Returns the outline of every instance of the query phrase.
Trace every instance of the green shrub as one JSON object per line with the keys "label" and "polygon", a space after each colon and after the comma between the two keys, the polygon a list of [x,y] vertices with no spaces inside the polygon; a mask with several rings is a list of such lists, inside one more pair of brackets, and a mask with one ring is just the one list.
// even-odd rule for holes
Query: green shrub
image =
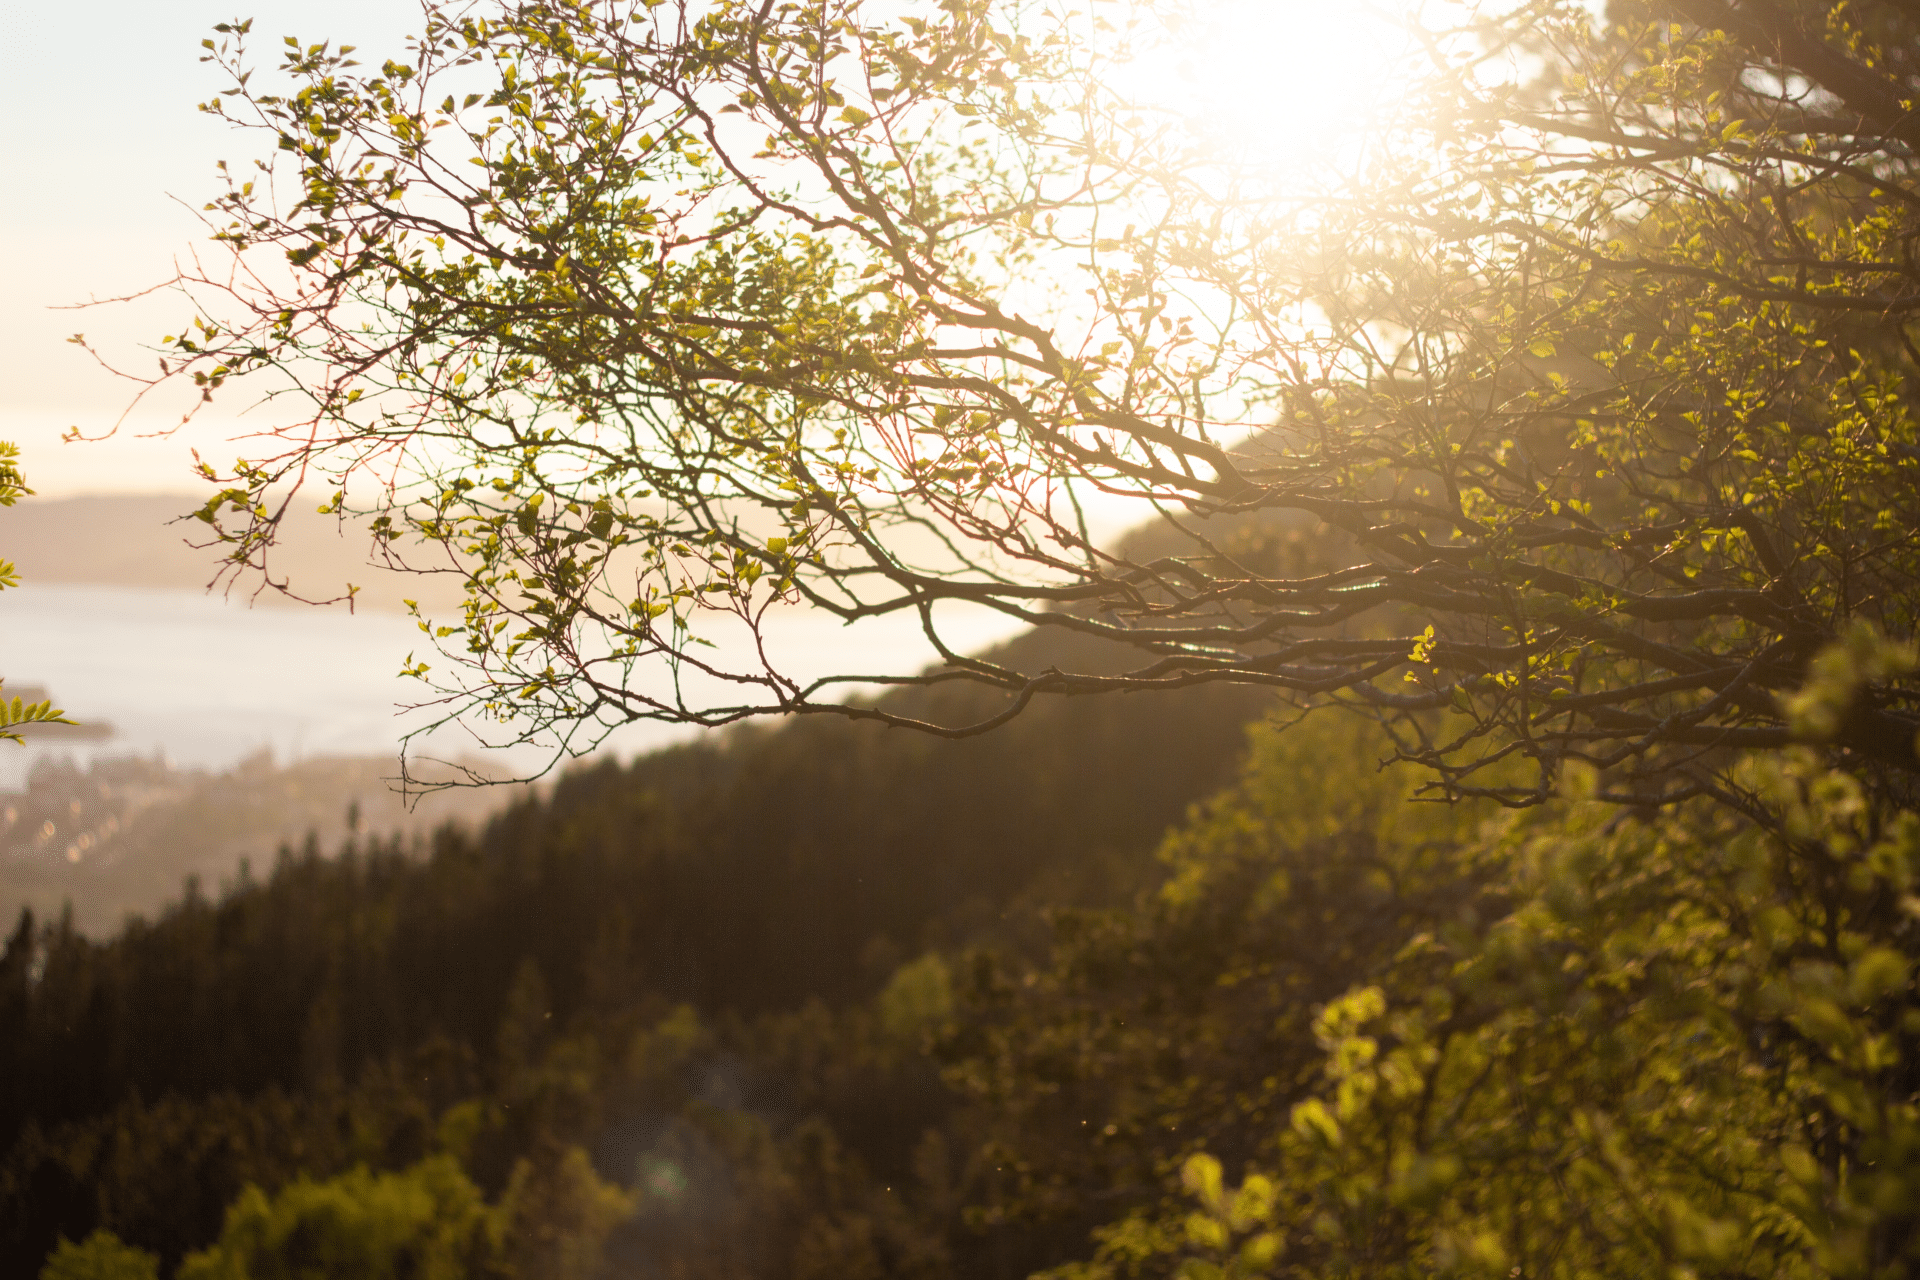
{"label": "green shrub", "polygon": [[152,1254],[124,1243],[111,1232],[99,1229],[78,1244],[62,1239],[50,1255],[39,1273],[39,1280],[158,1280],[158,1259]]}

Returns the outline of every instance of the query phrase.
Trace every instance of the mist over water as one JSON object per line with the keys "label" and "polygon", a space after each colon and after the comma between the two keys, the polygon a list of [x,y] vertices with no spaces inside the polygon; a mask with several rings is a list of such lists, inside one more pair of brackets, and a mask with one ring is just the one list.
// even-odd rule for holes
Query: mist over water
{"label": "mist over water", "polygon": [[[111,724],[115,734],[104,741],[57,740],[25,750],[0,750],[0,790],[18,789],[39,755],[97,756],[160,753],[174,765],[221,770],[265,749],[282,762],[320,756],[393,756],[405,731],[433,719],[429,712],[403,710],[426,694],[422,685],[396,675],[409,652],[440,662],[412,620],[393,613],[261,604],[183,589],[29,583],[0,595],[0,671],[11,695],[30,685],[44,686],[73,719]],[[804,677],[836,671],[906,675],[938,660],[911,616],[844,627],[830,617],[795,611],[777,627],[777,659],[784,670]],[[954,618],[952,642],[972,651],[1006,637],[1015,628],[985,613]],[[690,732],[655,723],[622,728],[605,745],[624,754],[647,750]],[[438,755],[472,755],[481,749],[477,740],[455,726],[414,747]],[[488,758],[498,772],[538,768],[545,755],[525,747]]]}

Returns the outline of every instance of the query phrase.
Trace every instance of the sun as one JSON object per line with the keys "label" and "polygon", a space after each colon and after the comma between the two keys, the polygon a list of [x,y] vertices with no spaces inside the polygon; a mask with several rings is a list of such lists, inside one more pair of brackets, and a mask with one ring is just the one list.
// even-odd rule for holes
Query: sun
{"label": "sun", "polygon": [[1113,85],[1123,96],[1176,116],[1203,146],[1242,161],[1282,170],[1299,169],[1350,157],[1406,93],[1417,48],[1409,32],[1410,7],[1353,5],[1333,0],[1193,0],[1189,3],[1151,6],[1151,21]]}

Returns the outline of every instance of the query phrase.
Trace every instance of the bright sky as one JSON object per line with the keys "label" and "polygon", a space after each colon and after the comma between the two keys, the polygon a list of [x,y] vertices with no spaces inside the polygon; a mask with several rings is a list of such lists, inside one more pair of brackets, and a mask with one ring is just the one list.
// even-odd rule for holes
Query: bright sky
{"label": "bright sky", "polygon": [[[82,331],[101,349],[144,367],[138,345],[177,330],[185,309],[164,296],[128,306],[74,312],[52,307],[134,291],[168,278],[174,257],[205,239],[194,212],[215,189],[214,160],[243,158],[258,141],[237,137],[194,109],[224,82],[198,59],[200,39],[238,10],[255,18],[254,49],[269,63],[282,35],[351,42],[373,53],[397,52],[419,16],[408,0],[103,0],[87,5],[0,0],[0,123],[8,166],[0,224],[0,437],[20,444],[30,483],[43,495],[191,489],[189,445],[199,445],[222,463],[231,459],[234,418],[215,419],[170,439],[139,438],[167,421],[140,417],[105,444],[61,444],[60,435],[71,425],[93,434],[109,426],[128,402],[131,385],[103,373],[67,336]],[[1317,0],[1206,0],[1193,57],[1152,62],[1150,73],[1182,107],[1202,109],[1236,139],[1285,158],[1320,145],[1380,94],[1381,36],[1361,29],[1354,9]]]}
{"label": "bright sky", "polygon": [[1350,147],[1365,130],[1367,120],[1395,97],[1401,86],[1396,72],[1411,44],[1387,15],[1412,11],[1416,0],[1382,0],[1378,3],[1329,3],[1325,0],[1169,0],[1189,13],[1178,25],[1176,41],[1147,53],[1119,91],[1144,100],[1162,99],[1175,110],[1202,121],[1202,130],[1222,145],[1275,167],[1290,168],[1315,159],[1328,160]]}
{"label": "bright sky", "polygon": [[[0,133],[7,166],[0,212],[0,437],[20,444],[29,482],[41,495],[193,489],[187,441],[121,439],[98,445],[59,443],[67,426],[101,431],[124,409],[129,385],[102,373],[67,337],[79,331],[121,354],[162,335],[184,312],[169,302],[77,313],[49,308],[153,285],[171,275],[172,256],[204,237],[192,214],[216,188],[212,164],[224,156],[239,157],[238,140],[194,109],[222,85],[210,67],[198,63],[199,41],[239,8],[256,16],[256,49],[270,50],[284,33],[323,38],[355,33],[367,44],[397,47],[418,13],[408,0],[100,0],[87,4],[0,0]],[[220,433],[203,431],[193,442],[217,441]]]}

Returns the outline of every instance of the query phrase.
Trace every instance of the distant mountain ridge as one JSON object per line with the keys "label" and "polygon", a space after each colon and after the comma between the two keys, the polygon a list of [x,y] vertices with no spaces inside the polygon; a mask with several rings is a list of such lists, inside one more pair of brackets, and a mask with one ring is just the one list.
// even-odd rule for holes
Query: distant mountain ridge
{"label": "distant mountain ridge", "polygon": [[[212,586],[222,564],[218,550],[190,546],[207,527],[185,517],[205,499],[185,492],[83,496],[55,499],[28,499],[0,511],[0,553],[17,565],[22,583],[84,584],[205,590]],[[407,597],[436,608],[459,607],[458,587],[426,575],[404,575],[368,562],[366,537],[356,528],[302,507],[288,513],[282,543],[272,552],[275,577],[289,579],[297,593],[314,600],[343,594],[348,583],[360,587],[355,606],[401,612]],[[254,595],[259,604],[292,604],[253,573],[222,587],[240,597]]]}

